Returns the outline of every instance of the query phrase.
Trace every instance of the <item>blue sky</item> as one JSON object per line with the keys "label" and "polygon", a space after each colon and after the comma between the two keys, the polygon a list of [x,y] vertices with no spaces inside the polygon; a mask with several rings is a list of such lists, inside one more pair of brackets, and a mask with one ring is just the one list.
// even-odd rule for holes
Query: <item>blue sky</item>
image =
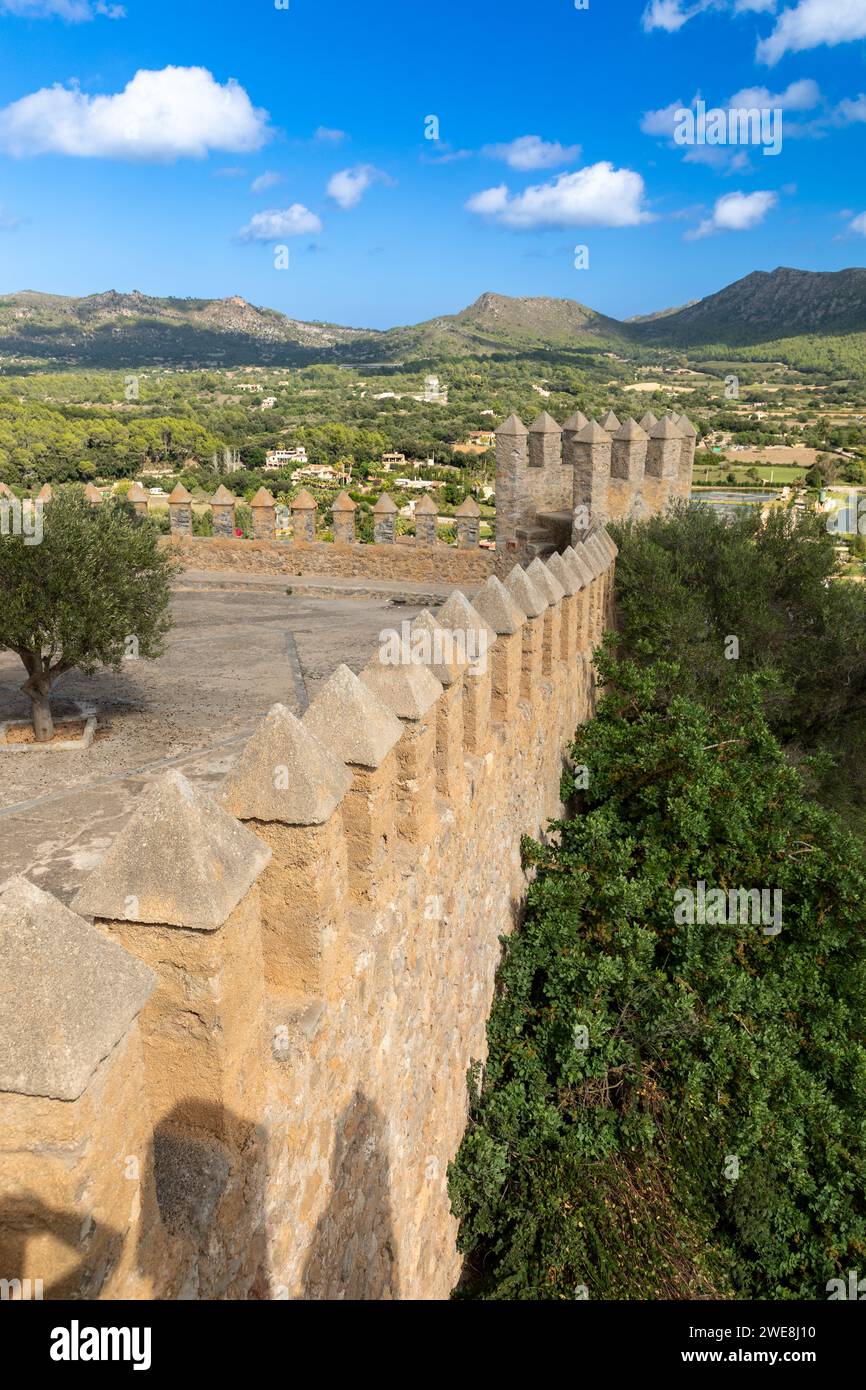
{"label": "blue sky", "polygon": [[[269,0],[123,0],[0,0],[0,292],[29,288],[78,295],[110,288],[211,298],[237,294],[297,317],[383,327],[456,311],[484,292],[571,297],[619,318],[702,297],[756,268],[834,269],[866,263],[866,0],[593,0],[582,10],[571,0],[366,0],[290,0],[286,10]],[[766,157],[760,147],[677,145],[674,113],[700,97],[710,108],[743,105],[784,109],[782,152]],[[576,246],[588,247],[588,269],[575,268]],[[288,269],[277,269],[277,246],[289,247]]]}

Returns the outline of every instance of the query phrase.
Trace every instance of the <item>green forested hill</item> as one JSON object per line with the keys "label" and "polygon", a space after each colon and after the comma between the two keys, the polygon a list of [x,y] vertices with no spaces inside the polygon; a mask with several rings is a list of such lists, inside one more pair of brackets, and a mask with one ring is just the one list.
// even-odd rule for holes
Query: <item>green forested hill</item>
{"label": "green forested hill", "polygon": [[544,297],[513,297],[487,292],[463,310],[418,324],[378,331],[301,321],[272,309],[253,306],[237,295],[218,300],[167,298],[111,291],[78,299],[26,291],[0,298],[0,357],[81,366],[212,365],[299,365],[320,362],[383,363],[605,347],[627,357],[652,357],[678,352],[694,357],[757,353],[809,369],[862,371],[866,353],[866,269],[853,268],[837,272],[814,272],[780,268],[772,272],[755,272],[711,295],[682,308],[621,322],[573,300]]}

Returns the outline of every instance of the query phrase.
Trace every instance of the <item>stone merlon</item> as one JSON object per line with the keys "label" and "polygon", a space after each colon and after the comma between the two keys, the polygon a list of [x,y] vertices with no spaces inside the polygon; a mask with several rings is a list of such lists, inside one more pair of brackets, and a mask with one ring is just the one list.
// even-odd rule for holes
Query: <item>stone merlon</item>
{"label": "stone merlon", "polygon": [[480,613],[473,606],[461,591],[455,589],[435,615],[440,626],[456,631],[484,634],[485,641],[492,643],[497,635]]}
{"label": "stone merlon", "polygon": [[378,768],[402,736],[403,730],[398,719],[348,667],[342,663],[321,688],[303,717],[303,723],[330,749],[347,764],[373,769]]}
{"label": "stone merlon", "polygon": [[269,712],[249,741],[223,783],[219,800],[226,811],[239,819],[307,826],[325,824],[351,786],[352,778],[342,761],[321,742],[311,729],[298,720],[286,706],[277,703]]}
{"label": "stone merlon", "polygon": [[527,568],[527,574],[539,591],[545,594],[549,607],[557,604],[565,595],[565,590],[548,568],[537,556]]}
{"label": "stone merlon", "polygon": [[519,631],[526,622],[526,616],[498,577],[490,576],[475,596],[473,606],[476,610],[497,635],[511,635]]}
{"label": "stone merlon", "polygon": [[385,660],[380,651],[361,672],[359,678],[385,707],[402,720],[416,722],[422,719],[443,693],[442,684],[433,674],[429,667],[413,659],[410,646],[400,642],[397,661]]}
{"label": "stone merlon", "polygon": [[171,926],[211,932],[221,927],[270,861],[272,851],[256,836],[236,820],[203,791],[191,784],[178,770],[170,770],[141,793],[131,817],[95,870],[85,881],[72,904],[75,911],[94,918]]}
{"label": "stone merlon", "polygon": [[559,553],[554,553],[546,563],[548,569],[562,589],[565,595],[571,596],[579,592],[582,586],[579,577]]}
{"label": "stone merlon", "polygon": [[549,606],[547,596],[541,592],[528,575],[520,566],[515,566],[510,573],[505,581],[505,587],[520,609],[529,618],[537,617],[543,614]]}
{"label": "stone merlon", "polygon": [[[450,663],[437,663],[433,660],[429,664],[429,669],[444,687],[449,687],[457,681],[468,662],[460,662],[455,649],[452,645],[451,649],[455,659]],[[444,631],[443,625],[426,609],[420,612],[409,627],[411,635],[422,631],[434,639],[433,646],[434,652],[436,634]],[[439,646],[443,652],[447,649],[443,641]]]}
{"label": "stone merlon", "polygon": [[157,979],[150,969],[54,898],[18,875],[0,887],[0,1091],[71,1101],[78,1099],[102,1060],[116,1047],[151,994]]}

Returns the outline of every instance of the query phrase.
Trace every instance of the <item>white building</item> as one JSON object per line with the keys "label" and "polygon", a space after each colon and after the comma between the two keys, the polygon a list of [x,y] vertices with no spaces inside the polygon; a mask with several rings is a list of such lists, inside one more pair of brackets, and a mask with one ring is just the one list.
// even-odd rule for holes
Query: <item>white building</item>
{"label": "white building", "polygon": [[266,471],[275,471],[283,467],[293,464],[307,464],[308,458],[305,445],[290,449],[281,449],[271,450],[266,453],[266,458],[264,467]]}
{"label": "white building", "polygon": [[429,375],[425,377],[423,393],[413,396],[415,400],[426,403],[448,404],[448,388],[442,385],[438,377],[434,375]]}
{"label": "white building", "polygon": [[305,478],[325,483],[341,483],[347,481],[346,475],[336,472],[330,465],[309,465],[295,471],[294,480]]}

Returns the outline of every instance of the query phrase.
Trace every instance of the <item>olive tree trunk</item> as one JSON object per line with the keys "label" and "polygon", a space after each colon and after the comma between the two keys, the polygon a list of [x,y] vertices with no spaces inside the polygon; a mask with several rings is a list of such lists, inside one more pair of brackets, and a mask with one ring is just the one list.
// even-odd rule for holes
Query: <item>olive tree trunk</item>
{"label": "olive tree trunk", "polygon": [[[54,723],[50,703],[50,693],[53,682],[50,676],[43,673],[34,672],[21,688],[31,700],[31,715],[36,741],[43,743],[50,742],[54,735]],[[28,660],[28,668],[35,663]]]}

